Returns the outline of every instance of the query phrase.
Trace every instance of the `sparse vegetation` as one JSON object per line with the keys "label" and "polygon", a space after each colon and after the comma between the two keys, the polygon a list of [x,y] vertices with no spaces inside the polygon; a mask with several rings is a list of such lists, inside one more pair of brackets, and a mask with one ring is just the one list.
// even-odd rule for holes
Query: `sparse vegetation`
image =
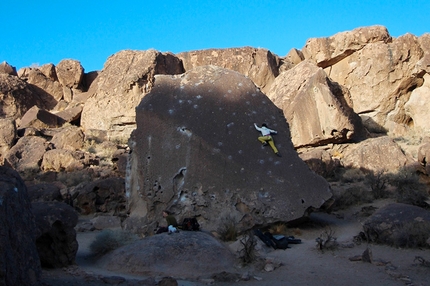
{"label": "sparse vegetation", "polygon": [[236,225],[237,224],[235,218],[230,215],[226,215],[222,220],[220,226],[218,230],[220,237],[223,241],[235,241],[238,235],[238,231]]}
{"label": "sparse vegetation", "polygon": [[428,248],[427,240],[429,239],[430,233],[430,223],[417,221],[413,221],[405,224],[402,224],[395,228],[392,236],[393,246],[398,247],[412,248],[416,248],[421,247]]}
{"label": "sparse vegetation", "polygon": [[346,169],[343,173],[341,177],[341,181],[344,183],[348,183],[359,182],[364,180],[365,175],[363,171],[359,169]]}
{"label": "sparse vegetation", "polygon": [[350,206],[366,203],[369,203],[373,201],[373,197],[372,193],[361,186],[357,185],[358,186],[354,186],[350,187],[340,194],[335,198],[335,202],[333,206],[334,209],[342,209],[346,208]]}
{"label": "sparse vegetation", "polygon": [[242,244],[243,248],[239,251],[240,257],[243,263],[245,264],[249,264],[255,261],[257,257],[255,249],[256,244],[257,246],[257,241],[252,231],[247,231],[240,240],[241,245]]}
{"label": "sparse vegetation", "polygon": [[139,239],[138,235],[122,230],[113,230],[105,229],[98,234],[95,239],[90,245],[90,249],[93,255],[97,256],[101,256],[107,253],[120,247],[131,243]]}
{"label": "sparse vegetation", "polygon": [[373,196],[375,199],[379,199],[388,198],[390,194],[387,190],[388,179],[387,178],[382,171],[380,172],[375,172],[369,171],[365,176],[365,184],[371,188]]}
{"label": "sparse vegetation", "polygon": [[327,227],[320,235],[320,236],[316,238],[317,246],[318,249],[322,251],[327,250],[332,250],[337,248],[338,246],[337,238],[335,236],[334,237],[335,233],[330,227]]}

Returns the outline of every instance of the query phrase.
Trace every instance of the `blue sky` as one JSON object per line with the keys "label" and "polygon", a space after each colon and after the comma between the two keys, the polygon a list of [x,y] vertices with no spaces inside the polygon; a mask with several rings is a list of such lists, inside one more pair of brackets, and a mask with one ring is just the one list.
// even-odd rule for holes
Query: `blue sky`
{"label": "blue sky", "polygon": [[0,4],[2,24],[0,40],[0,62],[5,61],[18,68],[51,63],[56,65],[63,59],[75,59],[80,61],[86,72],[102,69],[105,62],[109,56],[125,49],[141,50],[154,49],[159,51],[176,53],[211,48],[226,48],[247,46],[265,48],[280,56],[285,56],[291,48],[301,49],[309,38],[332,36],[338,32],[349,31],[359,27],[378,25],[385,25],[393,38],[409,33],[419,36],[430,31],[430,1],[413,0],[405,1],[338,1],[299,1],[228,0],[208,1],[189,0],[179,1],[108,1],[88,0],[62,1],[24,0],[20,1],[2,0]]}

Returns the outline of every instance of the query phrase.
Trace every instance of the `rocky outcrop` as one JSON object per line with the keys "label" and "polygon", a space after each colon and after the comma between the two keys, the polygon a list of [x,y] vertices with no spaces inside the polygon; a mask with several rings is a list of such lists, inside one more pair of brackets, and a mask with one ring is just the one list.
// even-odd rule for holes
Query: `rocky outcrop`
{"label": "rocky outcrop", "polygon": [[4,166],[0,166],[0,285],[39,285],[40,281],[41,269],[40,262],[35,243],[36,239],[36,228],[34,218],[31,209],[31,204],[27,193],[27,189],[23,181],[17,172]]}
{"label": "rocky outcrop", "polygon": [[391,38],[386,27],[380,26],[372,26],[368,27],[359,28],[349,31],[338,33],[333,36],[326,38],[313,38],[308,40],[302,50],[305,59],[308,59],[314,62],[320,67],[325,68],[333,65],[355,52],[364,48],[369,43],[381,42],[386,43],[391,42]]}
{"label": "rocky outcrop", "polygon": [[[236,72],[213,66],[204,66],[192,70],[180,76],[157,76],[154,88],[142,101],[136,110],[137,128],[133,133],[129,143],[132,150],[129,165],[127,184],[130,216],[125,223],[136,231],[150,231],[154,230],[155,220],[164,208],[172,208],[180,216],[199,215],[204,229],[215,230],[222,224],[223,217],[230,216],[236,221],[238,230],[245,230],[254,226],[279,221],[288,221],[301,217],[310,206],[317,207],[332,196],[329,187],[325,180],[311,171],[298,156],[290,140],[288,125],[281,111],[246,77]],[[260,135],[254,127],[254,123],[265,122],[278,132],[274,140],[283,158],[276,157],[270,147],[264,148],[256,138]]]}
{"label": "rocky outcrop", "polygon": [[53,136],[50,142],[53,144],[54,148],[58,149],[77,150],[82,149],[84,144],[84,134],[80,128],[75,126],[70,126],[63,128],[57,133]]}
{"label": "rocky outcrop", "polygon": [[155,74],[178,74],[183,72],[182,64],[178,58],[171,54],[164,54],[154,50],[142,51],[133,51],[128,50],[119,52],[108,59],[104,67],[90,88],[94,92],[86,103],[82,112],[81,123],[82,127],[87,130],[91,129],[103,131],[108,139],[126,142],[132,130],[136,128],[135,121],[135,108],[140,102],[144,95],[150,91],[153,85],[153,79]]}
{"label": "rocky outcrop", "polygon": [[369,240],[373,242],[388,244],[398,247],[428,247],[427,241],[430,239],[430,213],[429,211],[419,207],[405,204],[395,203],[386,206],[377,211],[364,222],[363,228]]}
{"label": "rocky outcrop", "polygon": [[430,175],[430,142],[425,142],[425,143],[418,147],[418,161],[425,169],[425,173],[428,175]]}
{"label": "rocky outcrop", "polygon": [[64,149],[54,149],[46,151],[43,155],[43,159],[40,165],[42,171],[53,171],[58,172],[63,171],[70,172],[83,169],[92,165],[99,165],[99,160],[94,155],[78,150],[76,151]]}
{"label": "rocky outcrop", "polygon": [[64,122],[61,118],[50,112],[40,108],[36,106],[34,106],[25,113],[21,119],[19,128],[33,127],[37,129],[52,128],[56,128],[61,126]]}
{"label": "rocky outcrop", "polygon": [[282,109],[285,116],[289,124],[291,132],[291,138],[295,147],[312,146],[323,145],[329,143],[339,143],[351,141],[355,138],[359,138],[363,133],[360,119],[347,104],[348,94],[337,85],[330,80],[322,69],[317,67],[310,62],[304,61],[293,68],[280,74],[273,83],[268,95],[275,105]]}
{"label": "rocky outcrop", "polygon": [[183,62],[185,70],[187,71],[199,66],[212,65],[236,71],[250,78],[263,92],[267,92],[275,78],[278,76],[278,67],[280,64],[280,60],[276,55],[265,49],[260,49],[249,47],[242,48],[211,49],[187,52],[176,54]]}
{"label": "rocky outcrop", "polygon": [[225,271],[231,272],[235,265],[236,261],[235,257],[226,246],[207,233],[199,232],[182,231],[171,235],[164,233],[158,235],[147,237],[129,245],[119,248],[104,256],[101,260],[100,264],[107,269],[111,271],[116,271],[131,274],[137,274],[152,273],[158,275],[165,275],[183,278],[186,273],[191,276],[185,278],[196,278],[200,276],[207,276]]}
{"label": "rocky outcrop", "polygon": [[34,202],[32,206],[37,228],[36,235],[36,243],[42,267],[53,268],[59,268],[68,266],[74,264],[78,247],[78,243],[76,239],[76,232],[74,229],[78,221],[78,216],[75,210],[70,206],[61,202]]}
{"label": "rocky outcrop", "polygon": [[79,61],[74,60],[70,59],[66,59],[59,62],[55,69],[58,80],[61,85],[68,88],[73,89],[79,89],[82,85],[82,81],[84,74],[84,70]]}
{"label": "rocky outcrop", "polygon": [[351,106],[360,117],[369,131],[378,133],[393,132],[399,134],[399,130],[404,134],[404,129],[412,119],[406,115],[404,105],[409,99],[412,90],[422,85],[424,72],[416,70],[416,64],[423,57],[424,53],[417,37],[407,34],[386,43],[382,41],[367,44],[359,50],[326,69],[328,76],[334,81],[344,86],[349,90],[352,102]]}
{"label": "rocky outcrop", "polygon": [[7,74],[16,76],[17,75],[16,68],[10,65],[6,62],[5,61],[1,63],[0,64],[0,74]]}
{"label": "rocky outcrop", "polygon": [[31,202],[40,202],[59,201],[59,202],[63,201],[63,198],[60,191],[60,187],[58,184],[52,183],[40,183],[36,184],[28,185],[28,192]]}

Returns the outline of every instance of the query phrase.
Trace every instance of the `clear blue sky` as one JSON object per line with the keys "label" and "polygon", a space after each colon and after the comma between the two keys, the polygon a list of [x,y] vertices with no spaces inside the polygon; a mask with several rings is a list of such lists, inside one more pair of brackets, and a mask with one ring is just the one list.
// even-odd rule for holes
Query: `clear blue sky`
{"label": "clear blue sky", "polygon": [[247,46],[265,48],[280,56],[285,56],[291,48],[301,49],[309,38],[332,36],[338,32],[349,31],[359,27],[378,25],[385,25],[393,38],[409,33],[419,36],[430,31],[430,0],[386,1],[369,0],[357,1],[316,1],[296,0],[292,1],[232,0],[206,1],[201,0],[167,1],[150,1],[78,0],[70,1],[54,0],[50,1],[42,0],[1,0],[0,7],[2,24],[0,40],[0,62],[5,61],[18,68],[49,63],[57,64],[63,59],[75,59],[80,61],[86,72],[101,69],[109,56],[124,49],[145,50],[153,48],[159,51],[176,53],[202,49],[240,47]]}

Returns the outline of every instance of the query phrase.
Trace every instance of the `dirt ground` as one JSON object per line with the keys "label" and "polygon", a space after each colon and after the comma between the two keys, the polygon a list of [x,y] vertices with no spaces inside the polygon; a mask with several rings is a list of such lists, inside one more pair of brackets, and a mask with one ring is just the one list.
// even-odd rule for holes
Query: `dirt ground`
{"label": "dirt ground", "polygon": [[[233,269],[231,273],[239,273],[242,279],[223,282],[206,277],[196,281],[189,281],[176,277],[178,285],[186,286],[209,285],[241,285],[245,286],[268,285],[346,285],[351,286],[360,285],[430,285],[430,268],[415,258],[420,257],[426,261],[430,261],[430,249],[399,249],[387,246],[363,243],[359,244],[354,243],[353,238],[362,230],[361,223],[367,218],[360,213],[362,206],[357,206],[345,211],[340,211],[331,214],[321,213],[312,213],[310,222],[290,230],[296,237],[301,239],[303,243],[294,245],[285,250],[274,250],[266,248],[261,253],[264,266],[269,260],[276,268],[272,271],[262,269],[261,264]],[[43,285],[155,285],[164,277],[151,277],[133,276],[121,273],[114,273],[98,268],[96,263],[90,257],[89,246],[96,236],[96,232],[78,233],[79,250],[77,256],[77,265],[62,269],[52,270],[43,270]],[[323,234],[331,231],[339,246],[331,250],[318,250],[315,239]],[[372,263],[360,261],[350,261],[354,257],[360,257],[368,247],[372,254]]]}

